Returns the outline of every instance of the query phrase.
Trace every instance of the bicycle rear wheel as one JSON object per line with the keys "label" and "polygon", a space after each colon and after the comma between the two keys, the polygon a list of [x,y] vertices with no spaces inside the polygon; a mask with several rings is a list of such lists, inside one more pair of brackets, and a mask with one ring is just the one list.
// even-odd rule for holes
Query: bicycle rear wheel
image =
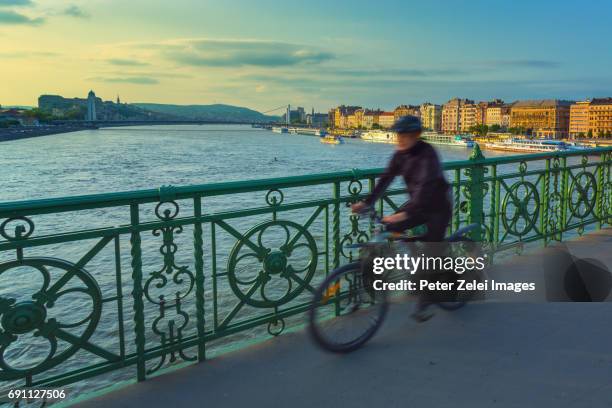
{"label": "bicycle rear wheel", "polygon": [[337,269],[324,280],[315,293],[314,299],[309,315],[309,330],[316,343],[324,349],[332,352],[343,353],[352,351],[360,347],[372,337],[382,324],[388,309],[388,304],[385,291],[375,291],[372,286],[372,272],[363,271],[360,261],[343,266]]}
{"label": "bicycle rear wheel", "polygon": [[[437,305],[444,310],[453,311],[462,308],[468,301],[477,299],[479,294],[476,290],[471,290],[469,291],[461,291],[457,292],[456,297],[453,301],[445,301],[437,302]],[[468,256],[472,258],[480,257],[482,254],[478,243],[466,237],[463,237],[453,243],[453,247],[458,253],[452,254],[455,256]],[[482,282],[484,278],[482,272],[474,269],[464,273],[460,278],[469,281]]]}

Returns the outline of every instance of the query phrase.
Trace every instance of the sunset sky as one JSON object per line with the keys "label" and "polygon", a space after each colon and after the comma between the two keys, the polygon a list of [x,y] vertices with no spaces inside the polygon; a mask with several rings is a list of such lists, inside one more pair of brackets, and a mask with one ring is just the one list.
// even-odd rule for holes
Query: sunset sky
{"label": "sunset sky", "polygon": [[324,111],[340,103],[389,108],[401,103],[444,102],[454,96],[482,99],[558,98],[575,99],[612,95],[612,55],[610,51],[612,3],[605,1],[389,1],[303,1],[233,0],[229,1],[183,0],[102,0],[72,1],[40,0],[0,0],[0,105],[36,105],[37,97],[42,93],[84,97],[91,88],[103,99],[114,99],[118,93],[124,101],[187,104],[228,103],[264,111],[288,103]]}

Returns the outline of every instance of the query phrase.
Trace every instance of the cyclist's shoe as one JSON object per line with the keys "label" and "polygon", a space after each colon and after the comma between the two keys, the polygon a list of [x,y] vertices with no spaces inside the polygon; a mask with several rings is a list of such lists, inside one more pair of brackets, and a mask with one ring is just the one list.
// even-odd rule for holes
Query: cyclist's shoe
{"label": "cyclist's shoe", "polygon": [[411,315],[412,318],[419,323],[422,323],[432,318],[434,314],[430,307],[432,303],[422,301],[418,301],[416,305],[415,311]]}

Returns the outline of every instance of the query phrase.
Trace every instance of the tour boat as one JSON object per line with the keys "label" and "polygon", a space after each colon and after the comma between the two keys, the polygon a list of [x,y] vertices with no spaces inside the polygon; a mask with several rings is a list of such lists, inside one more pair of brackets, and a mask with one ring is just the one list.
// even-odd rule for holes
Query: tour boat
{"label": "tour boat", "polygon": [[500,141],[489,142],[485,143],[485,148],[495,150],[499,150],[519,152],[551,152],[568,150],[568,146],[562,141],[547,139],[529,139],[513,138]]}
{"label": "tour boat", "polygon": [[475,142],[469,136],[457,135],[448,135],[440,134],[436,132],[424,132],[421,136],[422,139],[430,143],[434,144],[451,145],[472,148]]}
{"label": "tour boat", "polygon": [[284,133],[288,133],[288,131],[289,131],[287,127],[272,127],[272,132],[283,134]]}
{"label": "tour boat", "polygon": [[361,139],[365,141],[380,143],[396,143],[397,139],[396,133],[390,131],[378,130],[372,130],[361,133]]}

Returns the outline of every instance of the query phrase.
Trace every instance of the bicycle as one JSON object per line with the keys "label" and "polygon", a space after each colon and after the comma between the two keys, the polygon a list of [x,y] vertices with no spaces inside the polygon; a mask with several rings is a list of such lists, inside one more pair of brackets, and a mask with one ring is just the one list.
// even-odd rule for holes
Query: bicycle
{"label": "bicycle", "polygon": [[[360,252],[360,260],[337,268],[322,282],[315,292],[313,301],[308,315],[309,331],[315,342],[324,349],[332,352],[345,353],[356,350],[372,338],[382,325],[389,307],[387,290],[374,290],[373,286],[374,280],[381,278],[373,273],[369,263],[374,257],[382,256],[391,248],[390,244],[399,241],[410,245],[422,241],[423,236],[410,236],[387,231],[381,217],[370,207],[361,212],[359,216],[368,214],[373,225],[372,239],[366,242],[349,245],[345,248],[358,248]],[[458,230],[444,240],[449,243],[461,243],[466,246],[465,251],[474,257],[477,250],[477,244],[467,236],[477,228],[478,224],[471,224]],[[458,291],[454,299],[435,302],[440,308],[451,311],[456,310],[464,306],[476,293],[467,291],[459,297]],[[393,276],[389,272],[381,277],[385,281],[391,281]],[[346,334],[350,329],[354,329],[352,334]]]}

